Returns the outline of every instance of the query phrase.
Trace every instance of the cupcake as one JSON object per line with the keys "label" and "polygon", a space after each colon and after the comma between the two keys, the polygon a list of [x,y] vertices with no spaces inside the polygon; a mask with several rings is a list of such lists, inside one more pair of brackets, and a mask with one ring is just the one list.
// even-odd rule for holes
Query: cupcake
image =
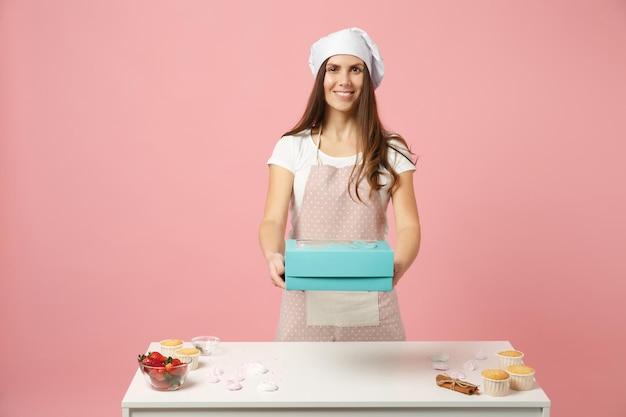
{"label": "cupcake", "polygon": [[190,364],[190,370],[195,370],[198,366],[198,359],[200,354],[200,350],[192,347],[193,348],[187,348],[177,349],[174,353],[174,357],[178,357],[182,361]]}
{"label": "cupcake", "polygon": [[507,372],[510,376],[510,389],[517,390],[521,391],[526,390],[530,390],[533,386],[535,370],[531,367],[527,365],[519,364],[521,365],[512,365],[507,367]]}
{"label": "cupcake", "polygon": [[499,369],[506,370],[508,366],[523,364],[522,359],[524,355],[523,352],[516,350],[505,350],[497,352],[499,365]]}
{"label": "cupcake", "polygon": [[509,388],[510,375],[506,371],[499,369],[487,369],[482,372],[484,386],[484,390],[486,395],[497,397],[505,396],[508,394]]}
{"label": "cupcake", "polygon": [[160,349],[162,354],[167,357],[169,356],[173,356],[174,352],[179,349],[183,347],[183,341],[179,339],[167,339],[160,342]]}

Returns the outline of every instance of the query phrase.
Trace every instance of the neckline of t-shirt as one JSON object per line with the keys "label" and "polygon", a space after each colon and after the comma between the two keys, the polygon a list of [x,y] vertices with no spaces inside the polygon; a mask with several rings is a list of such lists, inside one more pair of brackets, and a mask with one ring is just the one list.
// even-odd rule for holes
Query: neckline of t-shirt
{"label": "neckline of t-shirt", "polygon": [[317,144],[313,138],[311,132],[312,132],[310,129],[308,133],[309,139],[314,147],[315,147],[317,152],[321,155],[328,159],[332,160],[341,161],[348,161],[352,160],[356,161],[357,159],[361,154],[360,152],[356,154],[350,156],[342,157],[338,157],[326,154],[322,150],[317,147]]}

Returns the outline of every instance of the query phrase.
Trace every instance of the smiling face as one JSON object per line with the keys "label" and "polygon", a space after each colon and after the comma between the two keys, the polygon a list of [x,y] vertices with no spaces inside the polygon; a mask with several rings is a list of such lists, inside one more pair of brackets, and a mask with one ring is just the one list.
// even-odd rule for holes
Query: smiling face
{"label": "smiling face", "polygon": [[361,93],[364,81],[365,65],[361,59],[352,55],[334,55],[328,59],[325,67],[324,88],[325,100],[329,108],[344,112],[348,112],[354,109],[355,105],[359,98]]}

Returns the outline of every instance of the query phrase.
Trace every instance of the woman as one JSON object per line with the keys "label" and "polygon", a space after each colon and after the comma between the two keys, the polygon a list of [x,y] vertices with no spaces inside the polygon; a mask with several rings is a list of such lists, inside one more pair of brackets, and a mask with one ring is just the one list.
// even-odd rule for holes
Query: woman
{"label": "woman", "polygon": [[[291,210],[291,239],[352,240],[385,240],[388,230],[386,214],[388,203],[392,201],[396,229],[393,286],[397,284],[417,256],[420,242],[420,226],[412,179],[415,166],[404,138],[383,129],[378,115],[374,91],[381,83],[384,73],[384,65],[376,45],[362,29],[352,28],[332,33],[312,45],[309,64],[316,79],[304,114],[298,123],[279,140],[269,161],[270,175],[264,215],[259,232],[260,246],[268,264],[272,284],[283,289],[285,237],[288,216]],[[390,292],[283,291],[280,318],[276,336],[276,341],[321,341],[406,340],[395,289]]]}

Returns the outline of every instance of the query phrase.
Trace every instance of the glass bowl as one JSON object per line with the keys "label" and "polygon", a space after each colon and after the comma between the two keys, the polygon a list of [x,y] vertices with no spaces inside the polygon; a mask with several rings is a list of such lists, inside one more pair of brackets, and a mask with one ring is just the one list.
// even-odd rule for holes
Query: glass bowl
{"label": "glass bowl", "polygon": [[191,343],[196,349],[200,350],[202,356],[207,356],[212,354],[220,343],[220,339],[215,336],[198,336],[191,339]]}
{"label": "glass bowl", "polygon": [[179,389],[183,384],[189,372],[190,368],[189,364],[183,362],[182,364],[175,366],[164,366],[158,367],[145,365],[139,362],[139,368],[146,381],[148,382],[153,389],[163,391],[171,391]]}

